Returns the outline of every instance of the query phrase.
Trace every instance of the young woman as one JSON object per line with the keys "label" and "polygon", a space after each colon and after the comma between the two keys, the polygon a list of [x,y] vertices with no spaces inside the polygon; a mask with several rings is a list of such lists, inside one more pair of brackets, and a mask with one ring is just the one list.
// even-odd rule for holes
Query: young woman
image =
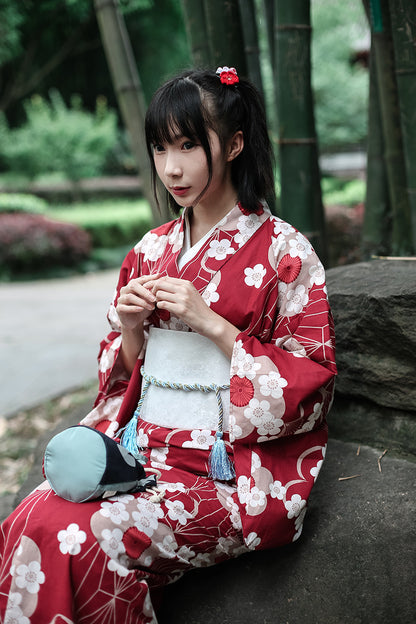
{"label": "young woman", "polygon": [[129,624],[156,622],[149,590],[177,579],[185,570],[213,564],[247,551],[277,546],[296,540],[301,533],[307,500],[324,458],[327,439],[326,415],[331,403],[335,372],[333,326],[326,294],[323,267],[308,241],[294,228],[271,214],[263,198],[273,195],[272,160],[263,107],[255,89],[232,68],[220,68],[216,71],[189,71],[163,85],[152,99],[146,118],[146,139],[154,171],[166,187],[178,218],[149,232],[126,256],[108,317],[112,330],[102,343],[99,358],[100,390],[94,410],[82,421],[144,455],[146,473],[156,475],[157,489],[139,493],[119,495],[78,504],[59,498],[45,482],[20,504],[1,529],[0,612],[4,621],[24,624],[118,622]]}

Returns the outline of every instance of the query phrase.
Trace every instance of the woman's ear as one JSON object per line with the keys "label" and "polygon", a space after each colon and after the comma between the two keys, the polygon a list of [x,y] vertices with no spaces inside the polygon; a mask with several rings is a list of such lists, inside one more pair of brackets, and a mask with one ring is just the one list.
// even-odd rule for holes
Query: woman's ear
{"label": "woman's ear", "polygon": [[240,130],[233,135],[228,145],[227,156],[227,161],[229,162],[233,160],[240,154],[244,147],[244,141],[243,132]]}

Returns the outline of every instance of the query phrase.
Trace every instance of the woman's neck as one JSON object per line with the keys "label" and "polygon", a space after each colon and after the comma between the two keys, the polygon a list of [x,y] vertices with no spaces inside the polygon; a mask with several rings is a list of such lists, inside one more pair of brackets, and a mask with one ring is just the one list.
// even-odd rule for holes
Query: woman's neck
{"label": "woman's neck", "polygon": [[210,201],[209,205],[205,204],[203,200],[193,207],[189,214],[191,246],[195,244],[208,232],[224,217],[228,214],[238,201],[237,194],[234,188],[231,186],[226,193],[223,192],[217,201]]}

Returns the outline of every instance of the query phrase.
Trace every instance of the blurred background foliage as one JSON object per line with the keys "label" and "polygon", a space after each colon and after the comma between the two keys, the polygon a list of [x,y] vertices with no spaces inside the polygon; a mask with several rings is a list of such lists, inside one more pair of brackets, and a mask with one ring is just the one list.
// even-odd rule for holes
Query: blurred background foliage
{"label": "blurred background foliage", "polygon": [[[117,100],[110,77],[92,0],[0,0],[0,191],[41,195],[49,200],[45,214],[60,222],[72,222],[88,234],[92,252],[100,249],[100,260],[88,267],[117,265],[126,245],[133,244],[153,222],[147,203],[139,199],[128,199],[123,194],[106,202],[85,191],[79,182],[86,178],[105,176],[138,176],[128,134],[120,118]],[[362,0],[347,0],[341,3],[330,0],[311,0],[312,47],[312,82],[318,143],[322,153],[366,151],[368,112],[370,31]],[[185,24],[183,4],[180,0],[120,0],[119,7],[124,17],[146,102],[165,79],[192,64],[191,46]],[[270,95],[273,91],[273,78],[267,39],[268,25],[263,0],[255,0],[260,50],[260,65],[272,136],[277,144],[275,103]],[[348,176],[324,178],[322,184],[323,202],[349,207],[361,204],[366,196],[362,170],[351,180]],[[103,249],[120,249],[120,255],[112,253],[103,261]],[[71,183],[57,202],[59,184]],[[359,259],[359,244],[350,259]],[[3,276],[12,274],[3,268]],[[10,213],[15,200],[10,199]],[[54,193],[48,194],[48,183]]]}

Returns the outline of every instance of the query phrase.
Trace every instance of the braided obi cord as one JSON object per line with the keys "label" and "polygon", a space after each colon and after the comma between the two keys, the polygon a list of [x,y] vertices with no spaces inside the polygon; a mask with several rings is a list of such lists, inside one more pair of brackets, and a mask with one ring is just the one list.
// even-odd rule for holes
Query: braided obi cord
{"label": "braided obi cord", "polygon": [[146,374],[142,365],[141,372],[143,380],[143,385],[141,395],[136,409],[132,418],[124,430],[121,437],[121,444],[141,461],[145,458],[139,453],[139,449],[137,443],[137,425],[144,399],[151,384],[161,388],[177,390],[182,390],[186,392],[198,391],[203,393],[214,392],[216,396],[219,416],[218,423],[218,428],[216,434],[216,439],[211,450],[209,458],[209,475],[212,479],[228,481],[235,477],[235,471],[229,459],[223,439],[223,405],[220,391],[225,390],[230,388],[230,384],[219,385],[215,384],[205,385],[197,383],[193,384],[184,384],[176,382],[163,381],[151,375]]}

